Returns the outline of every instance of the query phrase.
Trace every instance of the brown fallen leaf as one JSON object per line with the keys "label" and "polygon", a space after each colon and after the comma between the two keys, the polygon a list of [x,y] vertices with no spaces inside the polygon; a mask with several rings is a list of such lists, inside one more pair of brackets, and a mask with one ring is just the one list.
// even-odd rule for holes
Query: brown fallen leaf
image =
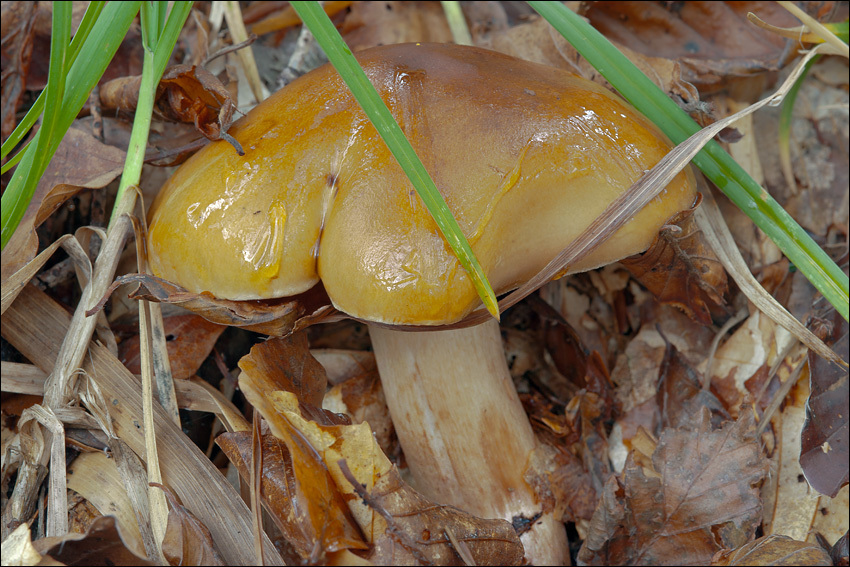
{"label": "brown fallen leaf", "polygon": [[[180,314],[164,317],[163,322],[167,348],[173,379],[187,379],[194,375],[210,353],[218,338],[224,330],[224,326],[212,323],[197,315]],[[137,334],[119,343],[119,358],[132,373],[141,374],[140,348],[140,340]]]}
{"label": "brown fallen leaf", "polygon": [[33,49],[34,33],[34,25],[38,4],[27,2],[8,2],[2,4],[2,21],[0,49],[2,60],[2,97],[0,97],[0,129],[4,143],[16,126],[16,114],[25,94]]}
{"label": "brown fallen leaf", "polygon": [[637,280],[651,291],[660,302],[677,306],[703,325],[711,325],[713,316],[727,315],[723,297],[727,288],[727,278],[725,270],[697,228],[693,213],[697,205],[679,213],[669,220],[646,252],[620,261]]}
{"label": "brown fallen leaf", "polygon": [[[240,387],[248,400],[266,419],[273,434],[285,444],[291,457],[293,475],[298,489],[308,492],[302,501],[306,507],[315,506],[312,522],[319,518],[324,529],[328,529],[327,503],[334,493],[340,494],[372,550],[368,560],[389,564],[417,564],[423,557],[435,564],[455,564],[459,562],[446,530],[450,530],[456,540],[463,543],[477,563],[490,562],[497,555],[499,565],[522,560],[523,550],[515,529],[504,520],[483,520],[456,509],[437,505],[427,500],[401,482],[392,464],[379,447],[368,424],[342,425],[334,423],[334,414],[316,408],[290,390],[297,390],[307,399],[321,399],[313,383],[321,382],[304,340],[295,336],[287,346],[284,339],[276,339],[274,346],[257,345],[241,362]],[[323,548],[325,541],[313,540],[319,554],[331,550]],[[340,467],[341,461],[356,480],[354,486]],[[284,350],[279,358],[268,356],[274,350]],[[364,502],[363,491],[374,496]],[[274,390],[282,385],[291,391]]]}
{"label": "brown fallen leaf", "polygon": [[711,430],[709,413],[705,409],[689,427],[663,430],[650,462],[639,465],[631,452],[620,477],[611,477],[606,484],[601,501],[591,521],[590,530],[577,558],[588,565],[645,564],[693,565],[708,564],[715,552],[740,547],[753,536],[761,521],[761,503],[758,487],[767,472],[760,457],[760,446],[756,439],[752,411],[746,410],[736,422],[727,422],[721,429]]}
{"label": "brown fallen leaf", "polygon": [[44,537],[33,542],[33,546],[39,553],[65,565],[72,566],[89,566],[96,567],[146,565],[156,565],[158,564],[133,554],[123,542],[114,517],[110,516],[101,516],[93,521],[90,528],[86,534],[70,533],[60,537]]}
{"label": "brown fallen leaf", "polygon": [[323,425],[348,424],[348,419],[321,408],[327,386],[327,376],[324,369],[311,354],[305,333],[301,332],[284,337],[276,337],[252,347],[250,353],[239,360],[239,367],[251,378],[246,378],[248,388],[262,395],[270,395],[278,391],[292,392],[299,400],[301,414]]}
{"label": "brown fallen leaf", "polygon": [[203,317],[213,323],[233,326],[273,336],[282,336],[318,320],[333,320],[333,310],[321,286],[317,286],[306,292],[295,297],[270,300],[231,301],[219,299],[208,293],[194,294],[166,280],[147,274],[128,274],[117,278],[97,305],[87,312],[88,317],[103,308],[110,296],[119,286],[130,283],[139,283],[139,288],[128,296],[132,299],[138,299],[179,305]]}
{"label": "brown fallen leaf", "polygon": [[[166,69],[157,87],[155,102],[155,113],[158,118],[171,121],[193,124],[198,132],[211,141],[224,139],[231,143],[241,156],[244,152],[240,145],[226,133],[232,123],[235,106],[233,95],[219,79],[201,66],[183,64],[170,67]],[[105,113],[112,112],[133,113],[136,107],[141,80],[141,75],[114,79],[103,84],[99,91],[101,107]]]}
{"label": "brown fallen leaf", "polygon": [[64,137],[39,183],[20,224],[3,250],[2,259],[2,277],[4,281],[12,274],[35,257],[38,249],[38,240],[35,230],[42,223],[63,203],[81,191],[105,187],[123,171],[125,152],[114,147],[102,143],[89,132],[71,127]]}
{"label": "brown fallen leaf", "polygon": [[818,544],[798,541],[786,536],[775,535],[765,536],[744,545],[737,549],[720,552],[712,559],[711,566],[777,566],[782,567],[789,566],[832,566],[833,563],[828,553]]}
{"label": "brown fallen leaf", "polygon": [[226,565],[223,559],[215,548],[211,535],[207,527],[193,514],[183,506],[176,494],[166,487],[158,483],[150,484],[163,490],[170,506],[165,534],[161,546],[163,554],[171,565],[189,566],[220,565]]}
{"label": "brown fallen leaf", "polygon": [[[346,549],[364,549],[368,547],[333,481],[329,476],[320,458],[297,438],[292,452],[283,441],[270,434],[262,435],[262,458],[263,468],[261,482],[262,498],[273,520],[297,556],[291,559],[314,563],[326,561],[326,554]],[[245,479],[250,478],[251,448],[251,432],[234,432],[221,435],[215,440]]]}
{"label": "brown fallen leaf", "polygon": [[[810,372],[811,393],[806,404],[806,421],[803,428],[800,463],[810,485],[820,493],[834,497],[842,487],[848,483],[848,460],[850,454],[850,388],[847,368],[839,367],[810,352],[808,358]],[[822,317],[815,317],[809,326],[817,334],[846,361],[850,347],[848,336],[848,324],[834,308],[829,308]]]}
{"label": "brown fallen leaf", "polygon": [[602,2],[589,4],[585,15],[598,30],[609,39],[637,52],[678,61],[681,65],[684,79],[700,87],[703,93],[710,87],[721,88],[729,78],[756,74],[778,69],[797,55],[787,48],[784,39],[751,25],[746,18],[748,12],[752,12],[776,25],[796,26],[800,23],[776,3],[756,1],[746,2],[711,2],[703,1],[680,4],[633,2]]}

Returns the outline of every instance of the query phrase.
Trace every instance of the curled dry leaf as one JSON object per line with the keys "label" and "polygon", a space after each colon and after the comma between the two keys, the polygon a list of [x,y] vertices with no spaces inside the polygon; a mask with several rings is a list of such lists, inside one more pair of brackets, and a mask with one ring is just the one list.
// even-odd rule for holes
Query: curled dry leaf
{"label": "curled dry leaf", "polygon": [[348,420],[322,408],[322,403],[327,385],[327,376],[324,369],[310,353],[306,335],[302,333],[296,333],[285,337],[274,338],[254,346],[249,353],[240,360],[239,366],[247,375],[245,381],[248,388],[262,395],[270,395],[278,391],[292,392],[299,401],[301,413],[316,422],[324,425],[347,424]]}
{"label": "curled dry leaf", "polygon": [[726,272],[696,225],[693,213],[699,202],[694,207],[676,214],[662,229],[648,250],[641,254],[620,261],[639,282],[649,289],[660,302],[677,306],[703,325],[712,325],[712,314],[719,315],[725,314],[725,303],[723,296],[727,289]]}
{"label": "curled dry leaf", "polygon": [[[263,467],[261,483],[262,497],[273,520],[283,535],[302,561],[325,561],[325,554],[347,549],[366,549],[367,547],[351,514],[319,456],[297,436],[293,438],[294,444],[291,452],[285,442],[270,434],[262,435],[262,459]],[[251,449],[251,432],[233,432],[218,436],[217,442],[244,479],[250,478]]]}
{"label": "curled dry leaf", "polygon": [[57,537],[46,537],[33,542],[34,548],[44,556],[48,556],[61,564],[72,566],[87,566],[98,567],[130,565],[157,565],[157,563],[149,561],[132,553],[122,540],[114,516],[101,516],[94,520],[86,534],[72,533]]}
{"label": "curled dry leaf", "polygon": [[324,291],[317,287],[295,297],[276,300],[234,301],[219,299],[208,293],[194,294],[166,280],[147,274],[128,274],[117,278],[97,305],[86,313],[88,317],[100,310],[116,288],[123,284],[134,283],[139,284],[139,288],[128,296],[133,299],[138,299],[179,305],[195,313],[216,324],[233,326],[273,336],[280,336],[288,334],[300,326],[302,321],[318,320],[332,311]]}
{"label": "curled dry leaf", "polygon": [[[200,316],[180,314],[163,318],[164,332],[173,378],[178,380],[187,379],[194,375],[210,353],[218,338],[224,330],[224,326],[212,323]],[[139,346],[140,340],[137,334],[119,343],[119,358],[132,373],[141,374],[141,366]]]}
{"label": "curled dry leaf", "polygon": [[[318,522],[319,529],[328,530],[326,512],[338,497],[345,503],[371,548],[369,559],[377,563],[396,564],[414,564],[423,560],[438,564],[453,564],[459,561],[446,532],[450,529],[456,540],[464,543],[477,563],[516,563],[522,560],[523,552],[518,536],[510,524],[501,520],[482,520],[454,508],[438,506],[420,496],[402,482],[388,458],[380,449],[368,424],[340,425],[332,413],[316,408],[310,401],[320,401],[325,382],[324,372],[319,372],[302,336],[295,335],[256,346],[241,362],[240,387],[248,400],[266,419],[274,436],[283,441],[290,455],[293,480],[278,481],[280,486],[294,486],[305,493],[297,505],[318,515],[303,522]],[[311,553],[315,553],[314,545],[321,545],[321,552],[330,552],[326,542],[314,539],[310,544]],[[354,485],[340,467],[340,461],[355,480]],[[362,494],[372,495],[364,501]]]}
{"label": "curled dry leaf", "polygon": [[571,522],[591,519],[598,497],[590,477],[584,469],[580,460],[565,448],[548,443],[541,443],[530,456],[524,478],[533,489],[543,505],[543,511],[553,510],[553,514],[558,521]]}
{"label": "curled dry leaf", "polygon": [[170,504],[170,509],[165,533],[161,546],[163,554],[170,564],[184,566],[222,565],[226,564],[214,546],[211,535],[208,529],[198,518],[182,505],[178,497],[168,488],[158,483],[150,484],[162,489]]}
{"label": "curled dry leaf", "polygon": [[[810,352],[808,358],[811,379],[811,391],[806,407],[806,421],[803,428],[800,461],[803,471],[810,485],[820,493],[835,497],[839,490],[848,483],[848,459],[850,455],[850,389],[847,369],[831,363]],[[848,342],[848,323],[831,307],[824,317],[815,317],[809,327],[847,361],[847,354],[850,349]]]}
{"label": "curled dry leaf", "polygon": [[833,565],[829,555],[824,549],[815,543],[798,541],[786,536],[775,535],[765,536],[744,545],[737,549],[730,551],[719,552],[712,561],[713,566],[818,566],[829,566]]}
{"label": "curled dry leaf", "polygon": [[[155,111],[159,118],[172,121],[193,124],[203,136],[212,141],[224,139],[231,143],[241,155],[243,151],[239,144],[226,134],[232,122],[233,111],[235,107],[232,94],[219,79],[201,66],[189,65],[176,65],[166,69],[157,87]],[[141,76],[131,76],[111,80],[100,87],[100,97],[103,112],[133,112],[137,106]]]}
{"label": "curled dry leaf", "polygon": [[177,65],[166,70],[157,89],[157,109],[167,118],[175,121],[193,123],[200,132],[211,141],[226,139],[242,153],[238,143],[226,134],[232,122],[232,117],[235,106],[232,95],[219,79],[201,66],[189,65]]}
{"label": "curled dry leaf", "polygon": [[38,185],[20,224],[3,250],[2,259],[2,275],[3,281],[36,256],[38,245],[35,229],[41,224],[63,203],[84,189],[94,189],[104,187],[122,173],[126,152],[100,142],[91,133],[75,128],[70,128],[60,144]]}
{"label": "curled dry leaf", "polygon": [[621,477],[611,477],[606,484],[601,501],[593,517],[587,539],[579,553],[579,561],[592,565],[629,564],[665,564],[692,565],[707,564],[717,551],[738,547],[752,537],[761,520],[761,503],[758,487],[766,473],[756,438],[752,412],[746,410],[738,421],[726,423],[721,429],[711,430],[709,413],[704,410],[692,427],[664,430],[650,460],[642,459],[643,467],[635,461],[635,453],[630,454]]}

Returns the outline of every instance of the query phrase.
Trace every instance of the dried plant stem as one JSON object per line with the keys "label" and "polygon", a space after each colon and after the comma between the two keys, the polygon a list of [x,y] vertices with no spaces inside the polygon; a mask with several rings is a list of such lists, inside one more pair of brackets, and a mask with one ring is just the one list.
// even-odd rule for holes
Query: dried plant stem
{"label": "dried plant stem", "polygon": [[[154,403],[153,412],[159,434],[158,446],[164,480],[180,497],[183,502],[209,529],[228,565],[254,564],[255,557],[243,551],[251,548],[251,523],[249,510],[237,493],[210,461],[171,421],[159,405]],[[33,286],[27,286],[2,318],[3,336],[43,371],[52,368],[58,354],[58,346],[70,323],[70,318],[65,309]],[[125,442],[133,452],[145,458],[145,443],[137,421],[142,413],[142,403],[138,380],[102,345],[94,343],[90,348],[83,368],[97,384],[109,408],[115,435]],[[270,540],[264,539],[265,565],[280,565],[282,561]]]}

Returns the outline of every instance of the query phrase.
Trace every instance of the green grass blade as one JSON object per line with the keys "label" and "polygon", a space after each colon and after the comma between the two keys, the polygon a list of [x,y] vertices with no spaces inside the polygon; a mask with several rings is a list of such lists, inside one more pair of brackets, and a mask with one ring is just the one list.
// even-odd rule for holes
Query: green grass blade
{"label": "green grass blade", "polygon": [[796,182],[792,167],[790,151],[790,140],[794,106],[799,90],[813,65],[823,57],[820,55],[816,55],[806,64],[805,69],[802,74],[784,97],[780,113],[778,129],[779,162],[788,185],[796,194]]}
{"label": "green grass blade", "polygon": [[[47,150],[50,146],[53,138],[63,135],[58,132],[66,79],[66,56],[70,40],[71,18],[72,4],[61,2],[53,7],[51,43],[47,84],[45,88],[44,107],[41,127],[33,141],[30,153],[33,157],[28,169],[18,168],[9,187],[3,195],[2,211],[3,227],[3,247],[7,241],[6,230],[7,222],[13,227],[10,236],[22,218],[40,177],[49,161]],[[12,185],[16,178],[23,190],[17,191]],[[9,193],[9,188],[13,189],[11,197],[15,200],[5,198]]]}
{"label": "green grass blade", "polygon": [[[117,50],[139,9],[140,2],[110,2],[104,8],[81,47],[77,57],[67,74],[63,96],[61,100],[61,108],[51,129],[52,136],[45,136],[45,142],[40,142],[42,135],[47,130],[44,126],[36,135],[36,142],[29,147],[18,165],[2,198],[2,247],[4,248],[20,222],[37,184],[65,133],[71,125]],[[44,143],[45,152],[36,152],[39,143]],[[49,100],[45,98],[47,110]]]}
{"label": "green grass blade", "polygon": [[446,240],[469,275],[475,288],[489,312],[498,318],[498,305],[493,291],[467,240],[427,171],[383,101],[327,16],[317,2],[293,2],[293,7],[325,52],[402,168],[410,179],[414,187],[436,222]]}
{"label": "green grass blade", "polygon": [[[716,142],[712,141],[693,160],[694,164],[770,237],[790,260],[847,320],[850,307],[850,282],[844,273],[780,205],[765,191]],[[559,2],[529,1],[530,5],[553,26],[635,107],[654,122],[677,145],[701,128],[605,38],[590,25]]]}
{"label": "green grass blade", "polygon": [[128,206],[125,196],[128,188],[139,183],[147,145],[157,85],[173,50],[180,32],[191,10],[192,2],[186,1],[174,2],[166,20],[165,15],[165,3],[142,3],[141,13],[144,54],[144,64],[137,106],[123,172],[109,224],[110,228],[120,214],[130,211],[125,210]]}
{"label": "green grass blade", "polygon": [[192,9],[193,3],[189,1],[179,1],[173,3],[171,10],[159,34],[156,47],[154,51],[154,72],[157,77],[161,77],[166,67],[181,31]]}
{"label": "green grass blade", "polygon": [[[92,27],[102,11],[105,4],[104,0],[90,3],[73,38],[65,58],[67,69],[74,63],[83,43],[88,36]],[[47,94],[46,89],[41,92],[33,105],[8,138],[3,142],[0,157],[5,158],[27,134],[42,113],[45,99]],[[18,154],[3,166],[2,170],[3,174],[19,161],[26,148],[22,148]]]}

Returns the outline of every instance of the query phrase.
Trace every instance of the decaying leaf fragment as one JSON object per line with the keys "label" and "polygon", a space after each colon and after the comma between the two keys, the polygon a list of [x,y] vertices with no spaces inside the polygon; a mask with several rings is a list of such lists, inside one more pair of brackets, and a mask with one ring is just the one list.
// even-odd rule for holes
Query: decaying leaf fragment
{"label": "decaying leaf fragment", "polygon": [[114,517],[110,516],[101,516],[94,521],[86,534],[70,533],[60,537],[47,537],[34,541],[33,545],[37,552],[67,566],[154,565],[157,564],[137,556],[130,551],[123,542]]}
{"label": "decaying leaf fragment", "polygon": [[170,503],[170,508],[166,530],[162,543],[163,554],[171,565],[191,566],[212,565],[225,565],[226,563],[215,548],[211,535],[207,527],[193,514],[183,506],[176,494],[166,487],[157,483],[152,484],[163,490]]}
{"label": "decaying leaf fragment", "polygon": [[[321,460],[309,447],[299,443],[290,451],[285,443],[271,434],[262,435],[262,458],[263,468],[261,486],[263,499],[272,518],[284,537],[303,561],[322,559],[313,555],[318,551],[320,555],[346,549],[364,549],[368,547],[359,532],[358,528]],[[220,435],[216,441],[244,478],[249,478],[251,461],[251,432],[234,432]]]}
{"label": "decaying leaf fragment", "polygon": [[757,566],[829,566],[833,565],[829,555],[823,548],[814,543],[798,541],[786,536],[775,535],[765,536],[732,551],[726,551],[717,554],[711,564],[715,566],[736,566],[740,565]]}
{"label": "decaying leaf fragment", "polygon": [[[305,492],[305,496],[292,503],[290,511],[321,516],[300,520],[330,530],[330,524],[340,519],[326,517],[327,507],[320,503],[344,502],[369,547],[367,560],[384,564],[457,564],[462,562],[452,542],[452,538],[466,549],[477,564],[519,564],[523,557],[523,548],[513,527],[503,520],[482,520],[455,508],[437,505],[425,499],[401,481],[396,470],[377,444],[368,423],[353,425],[341,424],[338,417],[313,405],[320,397],[326,379],[317,369],[303,337],[295,336],[273,341],[281,344],[269,346],[268,342],[257,346],[239,363],[242,369],[239,384],[246,397],[265,418],[273,434],[286,448],[292,465],[281,467],[280,474],[295,477],[275,480],[280,487],[294,487]],[[266,356],[273,351],[279,352],[276,361]],[[324,541],[312,541],[312,545],[326,546]]]}
{"label": "decaying leaf fragment", "polygon": [[123,284],[134,283],[139,284],[139,288],[128,296],[132,299],[142,299],[150,301],[180,305],[214,323],[233,326],[273,336],[281,336],[290,333],[303,322],[322,319],[327,312],[333,311],[326,303],[327,298],[322,290],[315,288],[295,297],[275,300],[233,301],[219,299],[208,293],[194,294],[169,281],[147,274],[128,274],[117,278],[97,305],[86,313],[88,317],[100,310],[116,288]]}
{"label": "decaying leaf fragment", "polygon": [[664,429],[650,461],[644,458],[639,465],[635,452],[630,453],[621,477],[611,477],[606,484],[601,501],[594,514],[588,536],[578,556],[579,560],[590,565],[630,564],[634,565],[661,564],[698,565],[708,563],[716,552],[741,546],[752,537],[761,520],[761,504],[758,487],[767,471],[760,458],[760,447],[755,437],[754,420],[751,411],[745,411],[736,422],[727,422],[721,429],[711,430],[709,413],[703,409],[696,423],[689,428]]}
{"label": "decaying leaf fragment", "polygon": [[[811,379],[811,393],[806,405],[806,422],[803,429],[800,462],[809,484],[820,493],[835,497],[839,490],[848,483],[848,457],[850,450],[850,387],[847,369],[831,363],[810,352],[808,358]],[[850,338],[847,322],[831,307],[825,317],[815,319],[810,327],[846,361]]]}
{"label": "decaying leaf fragment", "polygon": [[[201,66],[183,64],[170,67],[166,69],[157,87],[155,103],[155,112],[162,119],[193,124],[202,135],[212,141],[224,139],[231,143],[241,155],[243,152],[241,146],[226,133],[232,122],[232,117],[235,106],[232,94],[219,79]],[[142,76],[119,77],[100,86],[100,101],[104,112],[116,111],[131,112],[136,109]]]}
{"label": "decaying leaf fragment", "polygon": [[694,207],[676,214],[662,229],[648,250],[643,253],[620,261],[639,282],[649,289],[660,302],[677,306],[695,320],[705,325],[712,324],[712,314],[722,314],[725,304],[723,296],[727,288],[726,272],[698,229],[693,214],[699,202]]}

